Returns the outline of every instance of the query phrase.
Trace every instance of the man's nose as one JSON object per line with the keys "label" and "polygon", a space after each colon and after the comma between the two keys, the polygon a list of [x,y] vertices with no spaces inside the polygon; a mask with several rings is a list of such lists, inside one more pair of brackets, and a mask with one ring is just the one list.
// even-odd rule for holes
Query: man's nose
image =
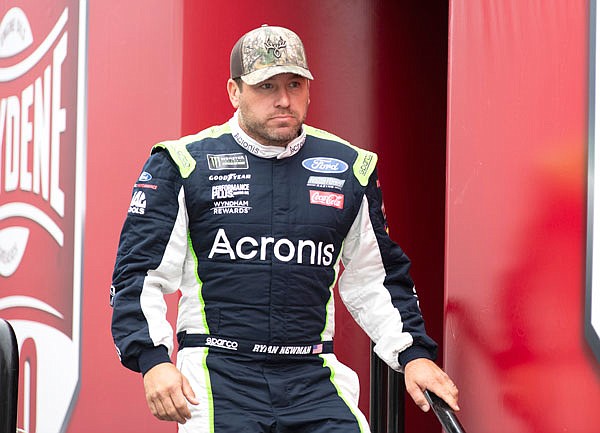
{"label": "man's nose", "polygon": [[277,95],[275,103],[277,107],[288,107],[290,104],[290,100],[287,88],[283,87],[277,92]]}

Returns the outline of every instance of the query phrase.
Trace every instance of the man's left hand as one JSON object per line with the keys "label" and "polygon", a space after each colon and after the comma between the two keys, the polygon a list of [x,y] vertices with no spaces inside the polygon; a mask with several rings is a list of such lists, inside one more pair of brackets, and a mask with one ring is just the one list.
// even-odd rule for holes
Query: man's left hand
{"label": "man's left hand", "polygon": [[406,389],[417,405],[425,412],[429,411],[430,406],[424,394],[424,390],[430,390],[444,400],[454,411],[459,411],[458,400],[458,389],[446,373],[441,369],[431,360],[423,358],[419,358],[411,361],[405,366],[404,370]]}

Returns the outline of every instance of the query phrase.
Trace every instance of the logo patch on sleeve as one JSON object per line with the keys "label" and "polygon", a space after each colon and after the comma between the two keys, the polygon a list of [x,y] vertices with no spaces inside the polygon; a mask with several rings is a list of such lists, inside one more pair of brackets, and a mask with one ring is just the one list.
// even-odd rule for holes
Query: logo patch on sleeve
{"label": "logo patch on sleeve", "polygon": [[225,170],[248,169],[249,167],[248,161],[246,155],[242,153],[234,153],[232,154],[208,154],[207,156],[208,166],[209,170]]}
{"label": "logo patch on sleeve", "polygon": [[331,192],[322,191],[314,190],[310,190],[310,203],[313,204],[325,206],[334,207],[339,209],[343,209],[344,203],[344,195]]}

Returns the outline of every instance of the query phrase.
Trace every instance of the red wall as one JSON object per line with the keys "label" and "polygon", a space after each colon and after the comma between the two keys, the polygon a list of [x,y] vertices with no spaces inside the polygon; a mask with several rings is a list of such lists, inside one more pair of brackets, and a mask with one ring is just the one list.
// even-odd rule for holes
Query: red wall
{"label": "red wall", "polygon": [[89,2],[87,190],[87,207],[85,228],[81,390],[67,431],[98,433],[131,431],[152,433],[175,429],[153,418],[146,407],[141,376],[124,369],[118,361],[110,333],[111,309],[107,303],[118,238],[131,196],[131,186],[148,154],[151,144],[168,137],[180,136],[181,106],[182,5],[177,2],[151,0],[142,2],[118,1]]}
{"label": "red wall", "polygon": [[445,363],[461,388],[462,409],[461,418],[467,431],[596,433],[600,424],[600,383],[598,364],[584,338],[586,168],[587,130],[588,6],[586,1],[559,2],[510,0],[477,2],[454,0],[450,2],[447,217]]}

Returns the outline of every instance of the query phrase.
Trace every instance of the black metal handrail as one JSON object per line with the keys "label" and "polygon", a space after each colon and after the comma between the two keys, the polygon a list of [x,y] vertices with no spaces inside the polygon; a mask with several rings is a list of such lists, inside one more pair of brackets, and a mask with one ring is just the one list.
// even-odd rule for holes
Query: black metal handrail
{"label": "black metal handrail", "polygon": [[[404,406],[405,388],[404,375],[389,368],[373,351],[372,346],[370,364],[370,423],[371,433],[404,433],[404,423],[405,411]],[[453,410],[448,406],[446,402],[431,391],[425,391],[425,395],[434,413],[441,424],[446,433],[466,433]]]}
{"label": "black metal handrail", "polygon": [[5,319],[0,319],[0,433],[15,433],[17,430],[16,426],[17,422],[18,384],[19,366],[18,346],[14,331],[11,325]]}
{"label": "black metal handrail", "polygon": [[433,411],[447,433],[465,433],[465,431],[453,410],[448,405],[445,401],[431,391],[426,390],[425,395]]}

